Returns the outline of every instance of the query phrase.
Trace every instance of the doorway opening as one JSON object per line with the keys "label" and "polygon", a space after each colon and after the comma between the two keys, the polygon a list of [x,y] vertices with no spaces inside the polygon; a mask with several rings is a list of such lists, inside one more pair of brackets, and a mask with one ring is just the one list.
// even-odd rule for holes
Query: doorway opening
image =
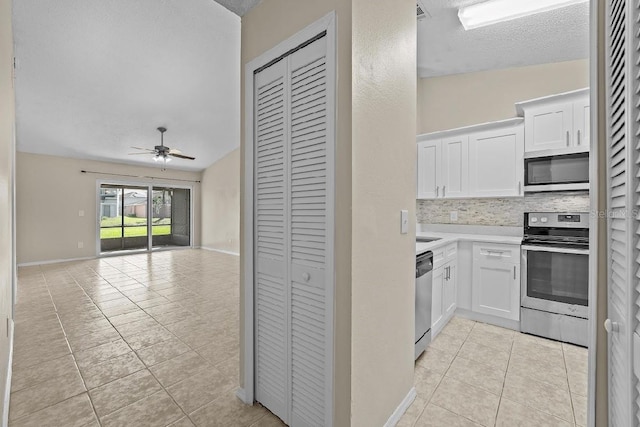
{"label": "doorway opening", "polygon": [[98,236],[98,252],[102,254],[124,251],[146,251],[159,248],[191,246],[191,189],[165,186],[136,185],[101,183],[98,190],[99,205],[98,210],[99,231]]}

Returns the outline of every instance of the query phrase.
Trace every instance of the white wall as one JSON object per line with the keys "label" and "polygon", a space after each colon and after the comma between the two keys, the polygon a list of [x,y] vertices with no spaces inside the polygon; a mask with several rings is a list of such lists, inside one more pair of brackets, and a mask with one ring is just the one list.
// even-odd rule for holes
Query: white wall
{"label": "white wall", "polygon": [[236,149],[206,169],[202,175],[202,220],[201,247],[239,253],[240,247],[239,239],[240,235],[240,149]]}
{"label": "white wall", "polygon": [[11,0],[0,0],[0,411],[4,426],[8,416],[8,407],[5,407],[5,394],[9,391],[7,381],[10,364],[9,356],[11,343],[9,333],[4,325],[12,325],[12,303],[15,272],[15,261],[13,251],[13,217],[14,203],[13,199],[14,179],[14,157],[15,149],[14,134],[15,112],[13,81],[13,49]]}
{"label": "white wall", "polygon": [[[155,168],[67,158],[26,153],[17,153],[16,177],[17,245],[17,260],[18,264],[90,257],[96,257],[97,223],[97,180],[140,182],[162,185],[193,185],[194,246],[200,246],[200,184],[189,182],[171,181],[175,179],[199,181],[202,177],[200,172],[165,171]],[[106,173],[142,176],[160,177],[162,179],[134,178],[111,176]],[[80,170],[98,171],[106,174],[84,174]],[[77,242],[83,242],[84,247],[79,250]],[[79,210],[84,210],[84,217],[79,216]]]}
{"label": "white wall", "polygon": [[417,134],[450,129],[487,122],[511,118],[516,116],[515,103],[521,101],[584,88],[589,86],[589,60],[577,60],[564,62],[479,72],[431,78],[421,78],[418,82],[418,111]]}
{"label": "white wall", "polygon": [[[352,207],[353,211],[352,236],[352,426],[382,426],[413,386],[414,361],[415,241],[415,183],[416,51],[416,37],[415,0],[354,0],[352,24],[352,118]],[[400,212],[403,208],[409,210],[409,234],[400,234]]]}

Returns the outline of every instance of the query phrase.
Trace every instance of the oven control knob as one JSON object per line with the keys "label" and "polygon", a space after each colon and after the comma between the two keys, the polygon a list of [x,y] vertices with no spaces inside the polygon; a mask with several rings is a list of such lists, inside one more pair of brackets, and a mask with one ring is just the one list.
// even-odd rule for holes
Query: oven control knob
{"label": "oven control knob", "polygon": [[547,223],[548,222],[548,218],[546,217],[541,217],[540,221],[543,223]]}
{"label": "oven control knob", "polygon": [[531,217],[530,220],[531,223],[536,223],[538,222],[538,218],[536,217]]}

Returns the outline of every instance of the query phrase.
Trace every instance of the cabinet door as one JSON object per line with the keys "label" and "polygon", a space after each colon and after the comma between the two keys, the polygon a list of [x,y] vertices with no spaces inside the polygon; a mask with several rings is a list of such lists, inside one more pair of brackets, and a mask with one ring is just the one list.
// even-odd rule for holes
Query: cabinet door
{"label": "cabinet door", "polygon": [[525,110],[525,151],[527,152],[570,147],[574,138],[573,133],[573,103],[554,103],[547,105]]}
{"label": "cabinet door", "polygon": [[432,287],[432,340],[439,332],[443,326],[443,299],[444,271],[444,266],[433,270]]}
{"label": "cabinet door", "polygon": [[439,140],[437,141],[425,141],[417,143],[417,160],[418,158],[417,171],[418,178],[417,187],[417,199],[433,199],[439,196],[440,174],[442,158],[441,145]]}
{"label": "cabinet door", "polygon": [[574,117],[574,135],[575,147],[583,149],[583,151],[589,151],[590,147],[590,105],[589,98],[587,98],[575,102],[573,107]]}
{"label": "cabinet door", "polygon": [[505,197],[522,195],[522,183],[524,172],[524,159],[523,138],[524,132],[522,126],[473,134],[469,138],[469,195],[476,197]]}
{"label": "cabinet door", "polygon": [[448,198],[463,197],[468,194],[468,170],[469,156],[468,145],[469,137],[466,135],[448,138],[442,140],[442,186],[442,197]]}
{"label": "cabinet door", "polygon": [[474,259],[473,274],[472,301],[472,310],[479,313],[487,314],[513,320],[519,320],[520,302],[519,266],[514,263],[508,263],[497,260],[482,260]]}
{"label": "cabinet door", "polygon": [[445,268],[445,278],[443,288],[443,310],[445,314],[445,318],[450,318],[455,310],[457,305],[456,303],[457,297],[457,261],[450,261]]}

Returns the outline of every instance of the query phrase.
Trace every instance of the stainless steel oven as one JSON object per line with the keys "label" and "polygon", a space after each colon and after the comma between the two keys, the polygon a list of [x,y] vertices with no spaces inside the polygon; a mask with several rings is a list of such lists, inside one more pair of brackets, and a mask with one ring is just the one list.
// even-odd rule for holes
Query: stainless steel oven
{"label": "stainless steel oven", "polygon": [[568,191],[589,189],[589,152],[584,152],[558,155],[542,152],[537,153],[532,153],[526,156],[524,161],[525,169],[525,184],[524,188],[525,192]]}
{"label": "stainless steel oven", "polygon": [[521,325],[522,331],[558,340],[586,346],[587,342],[589,280],[588,276],[589,266],[589,213],[550,213],[525,213],[525,226],[522,253]]}

